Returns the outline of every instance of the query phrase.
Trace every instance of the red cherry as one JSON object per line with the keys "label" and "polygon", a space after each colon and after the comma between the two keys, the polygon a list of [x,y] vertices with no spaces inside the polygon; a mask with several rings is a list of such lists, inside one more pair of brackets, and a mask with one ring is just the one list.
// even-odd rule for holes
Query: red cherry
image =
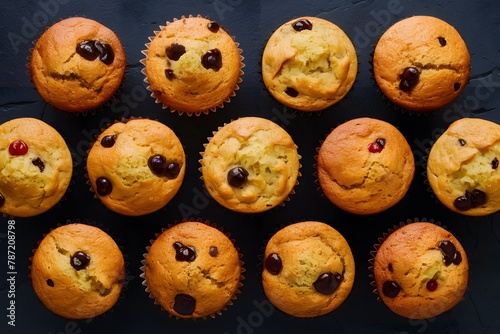
{"label": "red cherry", "polygon": [[368,150],[372,153],[379,153],[384,149],[385,145],[385,139],[381,138],[377,138],[375,142],[370,143],[368,146]]}
{"label": "red cherry", "polygon": [[9,153],[14,156],[19,156],[24,155],[26,154],[28,150],[28,146],[24,141],[20,140],[14,140],[9,146]]}
{"label": "red cherry", "polygon": [[436,280],[432,279],[427,282],[426,287],[430,292],[431,290],[431,292],[436,290],[438,286],[438,284]]}

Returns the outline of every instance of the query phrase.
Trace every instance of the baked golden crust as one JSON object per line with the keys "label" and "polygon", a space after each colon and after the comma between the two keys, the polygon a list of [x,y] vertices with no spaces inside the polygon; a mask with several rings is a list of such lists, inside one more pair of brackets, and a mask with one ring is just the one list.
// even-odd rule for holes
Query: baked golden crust
{"label": "baked golden crust", "polygon": [[[464,249],[457,239],[448,231],[432,223],[420,223],[416,222],[403,226],[389,235],[377,251],[374,261],[374,277],[378,293],[383,302],[394,312],[401,316],[413,319],[422,319],[434,317],[452,308],[462,300],[467,287],[469,270],[467,256]],[[460,264],[453,263],[446,265],[443,253],[438,245],[442,241],[451,241],[461,256]],[[388,281],[396,282],[401,288],[397,296],[390,298],[383,293],[383,284]],[[437,281],[437,287],[434,291],[430,291],[427,285],[430,280]]]}
{"label": "baked golden crust", "polygon": [[[0,125],[0,193],[6,201],[0,208],[0,212],[8,215],[20,217],[28,217],[40,214],[48,210],[58,203],[65,193],[70,183],[73,170],[72,158],[65,141],[57,131],[49,125],[42,121],[34,118],[17,118]],[[27,154],[14,156],[8,152],[10,144],[17,140],[22,140],[28,145]],[[43,170],[32,161],[39,159],[43,162]]]}
{"label": "baked golden crust", "polygon": [[[218,203],[231,210],[239,212],[250,213],[263,212],[281,204],[289,196],[297,182],[300,164],[297,148],[289,134],[282,128],[270,120],[257,117],[243,117],[229,123],[219,129],[209,141],[202,154],[201,169],[204,183],[209,193]],[[243,167],[249,174],[246,182],[240,187],[231,186],[228,182],[228,171],[235,167]]]}
{"label": "baked golden crust", "polygon": [[[414,16],[402,20],[390,27],[382,36],[376,45],[373,57],[373,69],[375,80],[385,96],[397,105],[410,110],[421,111],[428,111],[440,108],[448,104],[460,94],[468,82],[470,71],[470,56],[465,43],[458,32],[452,26],[440,19],[429,16]],[[400,89],[401,75],[406,67],[414,67],[420,72],[419,79],[415,86],[407,92]]]}
{"label": "baked golden crust", "polygon": [[[33,287],[37,296],[48,309],[62,317],[74,319],[85,319],[97,316],[109,310],[116,302],[120,296],[125,276],[125,266],[123,256],[119,248],[111,237],[99,228],[83,224],[68,224],[55,229],[45,236],[36,250],[32,259],[31,276]],[[71,257],[77,252],[83,252],[91,258],[87,268],[76,270],[71,264]]]}
{"label": "baked golden crust", "polygon": [[[262,74],[265,85],[274,98],[286,106],[303,111],[316,111],[324,109],[340,101],[348,92],[354,83],[357,73],[357,57],[353,44],[345,33],[336,25],[326,20],[314,17],[301,17],[287,22],[278,28],[269,39],[264,50],[262,58]],[[294,22],[308,20],[312,25],[312,29],[305,29],[298,31],[293,28]],[[291,88],[299,94],[294,97],[285,92]]]}
{"label": "baked golden crust", "polygon": [[[222,106],[224,102],[228,102],[230,97],[234,96],[243,73],[241,69],[243,66],[241,52],[233,38],[220,26],[216,32],[209,30],[208,26],[211,20],[200,17],[182,17],[181,19],[168,22],[153,38],[146,51],[145,72],[149,87],[157,101],[168,107],[173,111],[199,114]],[[207,51],[215,49],[220,50],[221,65],[220,69],[203,67],[202,60]],[[176,59],[170,59],[167,54],[167,50],[175,44],[181,45],[186,51]],[[166,71],[171,71],[172,78],[167,78]]]}
{"label": "baked golden crust", "polygon": [[[351,250],[347,242],[341,234],[327,224],[313,221],[307,221],[289,225],[272,236],[265,249],[264,259],[273,254],[278,254],[282,262],[282,270],[277,274],[273,274],[264,266],[262,274],[262,281],[265,294],[274,305],[284,312],[296,317],[314,317],[328,313],[340,306],[349,295],[353,285],[355,276],[355,264]],[[337,288],[332,293],[326,294],[318,292],[314,287],[314,283],[323,273],[336,273],[342,275],[342,279]]]}
{"label": "baked golden crust", "polygon": [[[93,188],[99,198],[108,209],[124,215],[135,216],[143,215],[153,212],[162,208],[173,198],[180,188],[184,179],[186,164],[183,146],[173,131],[165,125],[157,121],[146,119],[132,119],[125,123],[119,122],[112,125],[101,133],[92,147],[87,158],[87,167],[88,177]],[[177,163],[180,168],[177,176],[157,176],[147,164],[151,156],[161,155],[166,158],[168,163]],[[101,177],[106,177],[113,187],[111,193],[102,196],[97,190],[97,179]],[[115,136],[113,147],[104,147],[101,140],[107,136]]]}
{"label": "baked golden crust", "polygon": [[[223,233],[216,228],[200,222],[189,221],[178,224],[165,230],[153,243],[146,256],[144,271],[145,283],[153,299],[166,311],[179,318],[204,318],[218,314],[235,299],[241,285],[242,271],[240,256],[232,241]],[[193,247],[196,258],[189,262],[176,260],[175,242],[187,247]],[[188,295],[194,299],[192,312],[186,312],[182,304],[176,306],[176,299],[177,295]]]}
{"label": "baked golden crust", "polygon": [[[319,149],[317,160],[318,178],[322,191],[331,202],[343,210],[357,214],[374,214],[385,210],[396,204],[405,196],[412,182],[415,168],[413,154],[409,145],[400,131],[390,124],[384,121],[371,118],[358,118],[346,122],[340,125],[329,134]],[[370,152],[369,146],[378,140],[383,138],[384,146],[381,152]]]}
{"label": "baked golden crust", "polygon": [[[436,141],[430,151],[427,163],[427,176],[432,189],[440,201],[449,209],[465,215],[476,216],[483,216],[497,212],[500,208],[500,170],[497,165],[500,158],[500,125],[490,121],[474,118],[463,118],[452,123],[448,128]],[[486,194],[486,202],[461,211],[454,205],[456,199],[478,189]]]}
{"label": "baked golden crust", "polygon": [[[60,21],[52,26],[37,40],[31,56],[30,65],[30,72],[32,80],[37,90],[44,100],[59,109],[70,112],[81,112],[95,109],[110,99],[121,84],[124,75],[126,64],[126,56],[120,41],[115,33],[96,21],[80,17],[74,17]],[[113,50],[114,56],[113,62],[108,65],[98,59],[90,61],[85,59],[76,52],[77,45],[81,42],[95,40],[109,44]]]}

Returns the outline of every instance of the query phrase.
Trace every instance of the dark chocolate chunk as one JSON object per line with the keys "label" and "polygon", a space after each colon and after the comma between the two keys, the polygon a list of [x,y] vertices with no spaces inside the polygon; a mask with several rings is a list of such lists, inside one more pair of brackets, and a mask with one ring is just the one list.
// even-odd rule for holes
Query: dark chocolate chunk
{"label": "dark chocolate chunk", "polygon": [[491,161],[492,169],[497,169],[499,165],[499,161],[497,157],[496,157]]}
{"label": "dark chocolate chunk", "polygon": [[343,279],[343,275],[336,273],[328,272],[320,275],[317,280],[313,284],[317,292],[328,295],[333,293],[339,286]]}
{"label": "dark chocolate chunk", "polygon": [[211,32],[216,33],[217,33],[220,27],[218,23],[214,21],[210,21],[207,25],[207,27]]}
{"label": "dark chocolate chunk", "polygon": [[231,169],[230,169],[227,174],[227,181],[231,186],[236,187],[241,187],[247,180],[247,178],[249,174],[247,170],[245,168],[241,167],[235,167]]}
{"label": "dark chocolate chunk", "polygon": [[476,189],[475,189],[470,192],[471,201],[473,209],[475,207],[476,207],[480,206],[486,203],[487,199],[487,197],[486,193],[480,190]]}
{"label": "dark chocolate chunk", "polygon": [[45,165],[43,161],[38,157],[32,160],[32,164],[38,167],[41,173],[42,172],[43,172],[45,168]]}
{"label": "dark chocolate chunk", "polygon": [[54,283],[51,279],[47,279],[46,282],[46,284],[50,287],[54,287]]}
{"label": "dark chocolate chunk", "polygon": [[446,42],[447,43],[445,38],[440,36],[441,37],[438,37],[439,42],[441,46],[446,46]]}
{"label": "dark chocolate chunk", "polygon": [[109,65],[114,61],[114,52],[112,48],[108,43],[95,40],[87,40],[79,43],[76,48],[76,52],[85,59],[91,61],[95,60],[95,59],[99,58],[104,64]]}
{"label": "dark chocolate chunk", "polygon": [[116,139],[116,135],[106,135],[108,136],[104,136],[101,140],[101,145],[106,148],[110,148],[110,147],[114,146]]}
{"label": "dark chocolate chunk", "polygon": [[98,177],[96,180],[96,190],[98,194],[98,195],[102,196],[109,195],[112,191],[112,185],[110,180],[105,177]]}
{"label": "dark chocolate chunk", "polygon": [[278,254],[274,253],[270,253],[265,260],[264,265],[267,270],[273,275],[277,275],[281,272],[282,268],[282,261]]}
{"label": "dark chocolate chunk", "polygon": [[92,61],[96,59],[99,55],[99,50],[95,47],[95,43],[91,40],[86,40],[88,41],[83,41],[77,45],[76,50],[77,53],[82,57],[87,60]]}
{"label": "dark chocolate chunk", "polygon": [[78,271],[84,269],[88,266],[90,262],[90,258],[88,255],[81,251],[77,251],[71,256],[70,261],[72,267]]}
{"label": "dark chocolate chunk", "polygon": [[165,69],[165,75],[167,79],[172,80],[175,78],[175,75],[173,70],[171,69]]}
{"label": "dark chocolate chunk", "polygon": [[299,94],[299,92],[295,89],[291,87],[287,87],[285,91],[286,94],[292,97],[297,97]]}
{"label": "dark chocolate chunk", "polygon": [[470,196],[469,197],[467,193],[463,196],[460,196],[454,200],[454,204],[453,202],[455,208],[461,211],[466,211],[472,208],[472,204]]}
{"label": "dark chocolate chunk", "polygon": [[397,283],[393,281],[388,280],[383,283],[382,292],[384,295],[390,298],[395,298],[399,293],[401,289],[400,285]]}
{"label": "dark chocolate chunk", "polygon": [[454,91],[458,91],[460,89],[461,85],[461,83],[460,83],[456,82],[458,83],[454,83]]}
{"label": "dark chocolate chunk", "polygon": [[401,77],[400,82],[400,89],[405,92],[409,92],[418,82],[420,73],[418,69],[414,67],[406,67],[400,77]]}
{"label": "dark chocolate chunk", "polygon": [[211,257],[215,257],[217,256],[219,252],[217,247],[215,246],[210,246],[209,250],[209,254]]}
{"label": "dark chocolate chunk", "polygon": [[312,24],[309,20],[305,19],[301,19],[303,20],[298,20],[293,23],[292,25],[293,29],[297,31],[308,30],[312,30]]}
{"label": "dark chocolate chunk", "polygon": [[176,252],[176,260],[181,262],[185,261],[186,262],[191,262],[195,260],[196,258],[196,252],[194,247],[192,246],[186,246],[184,245],[180,242],[174,242],[173,246]]}
{"label": "dark chocolate chunk", "polygon": [[165,176],[172,179],[177,177],[179,173],[181,168],[180,164],[173,162],[168,162],[166,158],[162,155],[153,155],[148,160],[148,166],[153,173],[159,177]]}
{"label": "dark chocolate chunk", "polygon": [[466,144],[466,141],[464,139],[460,139],[458,140],[460,145],[463,146],[467,145]]}
{"label": "dark chocolate chunk", "polygon": [[447,240],[444,240],[439,242],[438,246],[440,249],[443,255],[443,260],[446,266],[448,266],[452,264],[459,265],[462,261],[462,257],[460,252],[456,250],[455,246],[452,242]]}
{"label": "dark chocolate chunk", "polygon": [[169,59],[174,61],[178,61],[183,54],[186,53],[186,50],[184,46],[180,44],[174,43],[171,46],[166,49],[166,54]]}
{"label": "dark chocolate chunk", "polygon": [[175,296],[173,310],[174,308],[174,311],[181,315],[189,316],[189,315],[193,314],[194,311],[196,307],[196,301],[192,296],[185,294],[179,294]]}
{"label": "dark chocolate chunk", "polygon": [[219,49],[211,49],[206,52],[203,56],[201,62],[205,69],[213,69],[214,71],[218,71],[222,66],[222,55]]}

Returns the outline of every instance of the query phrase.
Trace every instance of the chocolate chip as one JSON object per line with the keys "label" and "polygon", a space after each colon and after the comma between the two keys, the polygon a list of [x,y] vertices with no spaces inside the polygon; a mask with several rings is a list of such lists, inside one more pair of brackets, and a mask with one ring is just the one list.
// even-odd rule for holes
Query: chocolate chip
{"label": "chocolate chip", "polygon": [[5,198],[1,193],[0,195],[0,207],[2,207],[5,203]]}
{"label": "chocolate chip", "polygon": [[114,146],[116,139],[116,135],[107,135],[102,138],[100,143],[101,143],[102,146],[106,148],[110,148],[110,147]]}
{"label": "chocolate chip", "polygon": [[391,262],[390,264],[389,262],[388,267],[389,272],[393,272],[393,266]]}
{"label": "chocolate chip", "polygon": [[94,41],[90,40],[88,40],[82,42],[78,44],[76,48],[76,52],[82,57],[87,60],[91,61],[96,59],[99,55],[99,51],[98,50],[95,46]]}
{"label": "chocolate chip", "polygon": [[486,203],[487,199],[487,197],[486,193],[480,190],[476,189],[475,189],[470,192],[472,207],[477,207],[482,205]]}
{"label": "chocolate chip", "polygon": [[219,49],[210,49],[212,50],[208,50],[203,56],[201,62],[205,69],[213,69],[214,71],[218,71],[222,66],[222,55]]}
{"label": "chocolate chip", "polygon": [[168,162],[166,158],[162,155],[153,155],[148,160],[148,166],[153,173],[159,177],[165,176],[169,178],[173,179],[177,177],[179,173],[181,168],[180,164],[173,162]]}
{"label": "chocolate chip", "polygon": [[84,269],[88,266],[90,262],[90,258],[88,255],[81,251],[77,251],[71,256],[70,261],[72,267],[78,271]]}
{"label": "chocolate chip", "polygon": [[453,203],[455,208],[461,211],[466,211],[472,208],[472,204],[470,196],[467,196],[467,193],[466,195],[457,197],[454,201],[454,203]]}
{"label": "chocolate chip", "polygon": [[313,285],[318,292],[324,294],[329,295],[333,293],[338,287],[342,281],[343,280],[343,276],[341,274],[329,272],[328,273],[324,273],[319,276],[317,280],[313,283]]}
{"label": "chocolate chip", "polygon": [[96,42],[95,44],[97,49],[99,50],[99,60],[103,62],[104,64],[109,65],[114,61],[114,52],[112,48],[108,43],[102,42]]}
{"label": "chocolate chip", "polygon": [[192,296],[185,294],[179,294],[175,296],[173,309],[179,314],[181,315],[185,315],[187,316],[193,314],[194,311],[196,307],[196,301]]}
{"label": "chocolate chip", "polygon": [[230,169],[227,174],[227,181],[231,186],[236,187],[241,187],[247,180],[247,178],[249,174],[247,170],[245,168],[241,167],[235,167],[231,169]]}
{"label": "chocolate chip", "polygon": [[98,195],[103,196],[109,195],[112,191],[112,185],[110,180],[105,177],[98,177],[96,180],[96,190],[98,194]]}
{"label": "chocolate chip", "polygon": [[54,287],[54,283],[51,279],[47,279],[46,282],[46,284],[50,287]]}
{"label": "chocolate chip", "polygon": [[496,157],[491,161],[492,169],[497,169],[499,165],[499,161],[497,157]]}
{"label": "chocolate chip", "polygon": [[282,268],[282,261],[278,254],[274,253],[270,253],[265,260],[264,265],[267,270],[273,275],[277,275],[281,272]]}
{"label": "chocolate chip", "polygon": [[400,88],[402,91],[407,92],[411,90],[418,82],[420,73],[418,69],[414,67],[406,67],[401,75]]}
{"label": "chocolate chip", "polygon": [[459,265],[462,261],[462,257],[460,252],[456,250],[455,246],[452,242],[447,240],[444,240],[439,242],[438,246],[440,249],[443,255],[443,260],[446,266],[448,266],[452,264]]}
{"label": "chocolate chip", "polygon": [[445,38],[440,36],[441,37],[438,37],[439,42],[441,46],[446,46],[446,42],[447,43]]}
{"label": "chocolate chip", "polygon": [[454,91],[458,91],[460,89],[461,85],[461,84],[457,82],[458,83],[454,83]]}
{"label": "chocolate chip", "polygon": [[219,252],[217,247],[215,246],[210,246],[209,250],[209,254],[211,257],[215,257],[217,256]]}
{"label": "chocolate chip", "polygon": [[382,292],[384,295],[390,298],[395,298],[399,293],[401,289],[400,285],[397,283],[393,281],[388,280],[383,283]]}
{"label": "chocolate chip", "polygon": [[312,24],[309,20],[305,19],[301,20],[299,20],[294,22],[292,25],[293,29],[297,31],[301,31],[305,29],[308,30],[312,30]]}
{"label": "chocolate chip", "polygon": [[466,141],[463,139],[458,139],[459,143],[461,146],[465,146],[466,145]]}
{"label": "chocolate chip", "polygon": [[186,53],[186,50],[184,46],[180,44],[174,43],[171,46],[166,49],[166,54],[169,59],[174,61],[178,61],[183,54]]}
{"label": "chocolate chip", "polygon": [[191,262],[195,260],[196,258],[196,252],[194,247],[192,246],[186,246],[184,245],[180,242],[174,242],[173,246],[176,252],[176,260],[180,262]]}
{"label": "chocolate chip", "polygon": [[210,21],[207,25],[207,27],[211,32],[216,33],[217,33],[220,27],[218,23],[214,21]]}
{"label": "chocolate chip", "polygon": [[299,94],[299,92],[293,88],[292,87],[288,87],[285,89],[285,93],[290,96],[293,97],[297,97]]}
{"label": "chocolate chip", "polygon": [[43,161],[38,157],[32,160],[32,164],[38,167],[41,173],[42,171],[43,173],[45,166],[45,165]]}
{"label": "chocolate chip", "polygon": [[165,75],[167,79],[172,80],[176,77],[173,70],[171,69],[165,69]]}
{"label": "chocolate chip", "polygon": [[95,59],[99,58],[104,64],[109,65],[114,61],[114,52],[112,48],[108,43],[95,40],[87,40],[79,43],[76,48],[76,52],[85,59],[91,61],[95,60]]}

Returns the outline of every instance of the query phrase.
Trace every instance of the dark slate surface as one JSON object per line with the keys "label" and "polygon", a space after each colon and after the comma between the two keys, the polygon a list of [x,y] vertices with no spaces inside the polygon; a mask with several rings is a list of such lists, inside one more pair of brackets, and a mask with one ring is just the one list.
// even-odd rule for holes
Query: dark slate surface
{"label": "dark slate surface", "polygon": [[[500,88],[500,35],[499,24],[500,2],[493,0],[432,1],[374,0],[337,1],[289,0],[276,1],[222,0],[148,1],[5,0],[0,3],[0,122],[26,116],[39,118],[56,128],[66,140],[74,156],[74,176],[70,190],[58,206],[43,215],[27,219],[15,219],[16,244],[15,327],[7,325],[7,259],[7,218],[3,217],[0,231],[1,267],[1,323],[2,333],[208,333],[327,333],[500,333],[500,268],[500,214],[479,218],[461,216],[444,208],[428,189],[425,174],[425,159],[431,144],[451,122],[462,117],[478,117],[499,122]],[[184,321],[171,318],[149,299],[139,278],[142,255],[154,234],[173,221],[192,216],[213,221],[233,235],[244,256],[247,278],[237,301],[221,316],[203,321]],[[167,20],[190,14],[207,15],[224,25],[238,41],[245,57],[244,80],[235,98],[223,110],[198,117],[178,116],[160,108],[146,92],[140,60],[149,35]],[[413,321],[395,315],[374,297],[370,284],[368,262],[373,245],[384,231],[401,221],[414,217],[432,219],[448,227],[465,246],[470,262],[470,283],[463,302],[452,310],[433,319]],[[134,116],[158,119],[173,129],[184,144],[188,163],[185,181],[178,195],[161,211],[142,217],[124,217],[109,211],[92,196],[86,184],[84,162],[89,143],[100,128],[117,119]],[[199,154],[207,137],[223,123],[242,116],[258,116],[270,119],[282,126],[292,135],[302,156],[300,184],[286,206],[260,215],[243,215],[224,209],[205,194],[199,171]],[[396,206],[380,214],[364,217],[344,213],[321,196],[313,177],[316,149],[330,129],[347,120],[363,116],[373,117],[389,121],[400,129],[412,147],[417,164],[415,177],[408,195]],[[443,109],[427,115],[398,112],[383,99],[370,77],[370,53],[380,34],[399,19],[418,14],[438,16],[456,27],[469,47],[472,60],[471,80],[459,98]],[[52,314],[38,300],[33,291],[29,277],[29,258],[42,234],[66,220],[78,220],[99,226],[109,232],[122,247],[128,264],[128,285],[118,305],[105,315],[85,321],[69,321]],[[32,42],[51,24],[70,16],[83,16],[97,20],[117,32],[128,56],[126,78],[115,106],[86,116],[63,113],[46,104],[36,92],[27,73],[26,62]],[[270,307],[260,284],[260,255],[267,239],[281,226],[304,220],[326,221],[341,232],[350,243],[355,257],[357,274],[353,289],[347,300],[335,312],[313,319],[296,319]],[[302,15],[318,16],[332,21],[345,30],[357,48],[359,71],[353,89],[341,102],[323,112],[310,115],[292,112],[268,96],[260,76],[260,57],[267,38],[284,22]]]}

